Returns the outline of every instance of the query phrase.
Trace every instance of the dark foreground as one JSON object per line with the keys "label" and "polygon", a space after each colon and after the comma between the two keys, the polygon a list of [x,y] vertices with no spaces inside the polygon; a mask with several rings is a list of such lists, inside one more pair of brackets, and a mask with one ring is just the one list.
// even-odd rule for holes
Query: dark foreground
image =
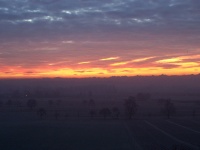
{"label": "dark foreground", "polygon": [[98,119],[94,120],[88,119],[70,120],[45,120],[19,121],[12,122],[4,121],[0,123],[0,149],[3,150],[82,150],[134,150],[132,149],[139,150],[196,150],[200,148],[200,122],[198,119],[184,118],[167,120],[159,118],[152,118],[150,119],[135,119],[130,121],[126,120],[104,120]]}

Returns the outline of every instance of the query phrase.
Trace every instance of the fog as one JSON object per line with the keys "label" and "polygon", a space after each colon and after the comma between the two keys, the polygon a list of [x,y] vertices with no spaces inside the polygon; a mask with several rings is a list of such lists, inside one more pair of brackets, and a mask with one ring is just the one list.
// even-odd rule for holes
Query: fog
{"label": "fog", "polygon": [[[65,96],[69,93],[74,95],[82,93],[83,94],[87,94],[89,91],[96,95],[104,95],[116,93],[120,94],[124,94],[133,95],[139,92],[146,92],[154,94],[161,94],[178,95],[176,94],[185,95],[199,95],[199,91],[200,85],[199,86],[200,79],[200,75],[178,76],[162,76],[152,76],[144,77],[146,76],[126,77],[122,77],[100,78],[92,78],[74,79],[70,79],[56,78],[52,79],[48,78],[44,79],[5,79],[0,80],[0,91],[1,95],[7,93],[11,94],[15,92],[23,93],[23,91],[28,91],[32,93],[39,91],[44,92],[53,91],[58,92],[61,96]],[[39,95],[34,95],[37,96]]]}
{"label": "fog", "polygon": [[61,78],[23,79],[0,79],[0,142],[2,149],[39,150],[47,149],[50,150],[62,150],[66,149],[75,150],[84,149],[91,150],[95,149],[110,150],[128,150],[132,149],[141,150],[181,150],[185,149],[190,150],[196,150],[200,148],[200,127],[199,129],[200,121],[200,95],[199,91],[200,87],[200,75],[178,76],[150,76],[122,77],[100,78],[65,79]]}

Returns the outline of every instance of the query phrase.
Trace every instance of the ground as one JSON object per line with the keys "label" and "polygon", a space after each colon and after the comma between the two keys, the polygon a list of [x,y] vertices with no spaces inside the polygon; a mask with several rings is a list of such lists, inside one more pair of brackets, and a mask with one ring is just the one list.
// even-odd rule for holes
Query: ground
{"label": "ground", "polygon": [[94,120],[88,119],[83,119],[56,120],[42,120],[20,121],[2,121],[0,124],[0,147],[4,150],[74,150],[78,150],[82,149],[87,150],[130,150],[134,149],[139,150],[171,150],[175,149],[175,146],[187,150],[195,150],[200,148],[200,122],[198,119],[186,118],[172,118],[171,120],[167,120],[159,118],[125,120],[104,120],[98,119]]}

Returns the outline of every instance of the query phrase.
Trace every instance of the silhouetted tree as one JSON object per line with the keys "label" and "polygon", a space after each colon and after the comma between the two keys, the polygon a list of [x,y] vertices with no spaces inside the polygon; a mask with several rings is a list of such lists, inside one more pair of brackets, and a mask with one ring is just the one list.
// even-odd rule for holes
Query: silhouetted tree
{"label": "silhouetted tree", "polygon": [[166,99],[165,101],[163,110],[162,110],[165,115],[167,115],[168,120],[170,117],[171,116],[175,114],[176,110],[173,102],[171,102],[171,99]]}
{"label": "silhouetted tree", "polygon": [[92,97],[89,101],[89,105],[92,106],[96,105],[95,104],[94,98],[93,100]]}
{"label": "silhouetted tree", "polygon": [[116,107],[115,106],[112,110],[114,117],[114,118],[118,119],[120,114],[120,110]]}
{"label": "silhouetted tree", "polygon": [[60,100],[59,98],[56,102],[57,105],[59,106],[62,102],[61,98]]}
{"label": "silhouetted tree", "polygon": [[82,100],[82,104],[85,105],[87,104],[87,100]]}
{"label": "silhouetted tree", "polygon": [[38,112],[38,116],[42,119],[44,119],[46,115],[47,114],[45,109],[44,108],[40,108],[39,110],[38,108],[37,114]]}
{"label": "silhouetted tree", "polygon": [[60,114],[57,110],[54,112],[54,116],[57,121],[60,116]]}
{"label": "silhouetted tree", "polygon": [[152,113],[150,111],[148,114],[148,117],[151,117],[152,115]]}
{"label": "silhouetted tree", "polygon": [[6,103],[6,104],[9,108],[13,103],[11,99],[8,99]]}
{"label": "silhouetted tree", "polygon": [[48,100],[49,107],[50,106],[54,105],[53,104],[53,100],[49,99],[51,100]]}
{"label": "silhouetted tree", "polygon": [[197,117],[196,116],[196,109],[193,109],[192,114],[193,118]]}
{"label": "silhouetted tree", "polygon": [[109,108],[102,108],[99,112],[99,114],[103,116],[104,120],[105,119],[112,114],[111,113],[111,112]]}
{"label": "silhouetted tree", "polygon": [[135,114],[137,110],[137,106],[136,102],[135,97],[130,96],[129,98],[125,99],[125,112],[129,119],[131,119]]}
{"label": "silhouetted tree", "polygon": [[27,101],[27,105],[31,110],[36,107],[37,103],[38,102],[34,99],[30,99]]}
{"label": "silhouetted tree", "polygon": [[14,103],[15,106],[20,107],[22,103],[21,102],[20,100],[16,100]]}
{"label": "silhouetted tree", "polygon": [[92,109],[92,110],[89,111],[90,117],[93,118],[94,118],[95,114],[96,116],[96,111]]}
{"label": "silhouetted tree", "polygon": [[0,101],[0,107],[4,106],[3,105],[3,103],[1,99]]}
{"label": "silhouetted tree", "polygon": [[174,145],[173,148],[173,150],[178,150],[178,146],[176,145]]}
{"label": "silhouetted tree", "polygon": [[77,114],[77,118],[80,118],[80,111],[78,109]]}
{"label": "silhouetted tree", "polygon": [[65,118],[67,119],[69,117],[68,112],[65,112]]}
{"label": "silhouetted tree", "polygon": [[90,99],[93,97],[93,92],[91,91],[89,91],[88,95]]}

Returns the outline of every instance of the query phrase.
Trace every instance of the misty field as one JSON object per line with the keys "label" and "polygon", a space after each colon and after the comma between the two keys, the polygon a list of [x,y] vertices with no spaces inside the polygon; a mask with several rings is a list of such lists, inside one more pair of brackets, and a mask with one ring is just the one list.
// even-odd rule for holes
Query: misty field
{"label": "misty field", "polygon": [[196,87],[188,79],[188,85],[183,86],[181,82],[175,83],[177,77],[160,77],[161,82],[154,82],[148,78],[144,78],[149,80],[147,85],[147,80],[141,82],[140,77],[136,77],[137,79],[122,78],[98,79],[66,80],[62,79],[42,80],[27,80],[1,81],[0,88],[0,149],[5,150],[100,150],[194,150],[200,150],[200,107],[199,82],[195,81]]}
{"label": "misty field", "polygon": [[70,120],[66,121],[62,120],[53,121],[49,121],[41,120],[43,121],[15,122],[16,123],[2,122],[0,124],[0,147],[6,150],[18,149],[21,150],[41,150],[45,149],[52,150],[67,150],[65,149],[77,150],[82,149],[91,150],[95,149],[100,150],[129,150],[133,149],[140,150],[173,150],[177,148],[183,150],[197,150],[200,146],[200,121],[195,121],[188,119],[178,119],[170,121],[161,119],[153,119],[149,120],[134,120],[130,121],[124,120],[105,120],[84,120],[86,121]]}
{"label": "misty field", "polygon": [[123,126],[120,122],[98,122],[100,121],[95,122],[85,121],[87,122],[73,121],[66,122],[60,121],[56,122],[48,121],[37,121],[33,122],[14,124],[1,124],[0,136],[1,146],[5,149],[19,149],[28,150],[26,149],[32,150],[41,149],[58,150],[71,149],[75,150],[84,149],[100,149],[98,150],[105,149],[123,149],[127,150],[131,148],[131,142],[128,137],[126,131]]}

